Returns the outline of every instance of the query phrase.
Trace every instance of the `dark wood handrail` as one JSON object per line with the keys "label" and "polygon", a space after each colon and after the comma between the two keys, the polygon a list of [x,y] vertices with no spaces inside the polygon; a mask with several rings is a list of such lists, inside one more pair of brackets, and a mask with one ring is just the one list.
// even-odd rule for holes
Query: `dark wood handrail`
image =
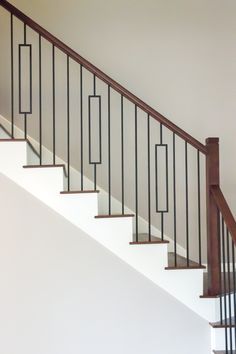
{"label": "dark wood handrail", "polygon": [[235,245],[236,245],[236,222],[234,217],[226,200],[219,186],[217,185],[211,187],[211,192],[215,201],[216,204],[223,217],[225,223],[230,233]]}
{"label": "dark wood handrail", "polygon": [[204,145],[189,134],[170,121],[143,101],[136,96],[130,92],[99,69],[81,56],[65,44],[42,27],[11,4],[5,0],[0,0],[0,5],[35,31],[67,55],[72,59],[80,64],[116,91],[122,95],[153,118],[193,146],[204,154],[207,154],[206,146]]}

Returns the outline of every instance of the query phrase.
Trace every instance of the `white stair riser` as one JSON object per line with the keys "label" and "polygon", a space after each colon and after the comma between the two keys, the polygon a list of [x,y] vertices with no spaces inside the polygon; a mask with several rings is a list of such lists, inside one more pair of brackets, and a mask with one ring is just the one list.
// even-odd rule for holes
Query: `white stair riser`
{"label": "white stair riser", "polygon": [[14,169],[18,168],[16,167],[21,167],[27,163],[27,145],[25,141],[18,142],[14,142],[8,141],[10,142],[1,142],[0,145],[0,163],[2,173],[4,171],[3,170],[10,173],[14,173]]}
{"label": "white stair riser", "polygon": [[74,224],[78,226],[78,222],[81,222],[81,225],[84,225],[86,228],[88,224],[88,218],[90,218],[89,222],[93,222],[94,216],[98,214],[98,198],[97,193],[83,193],[79,194],[75,194],[63,194],[57,195],[57,202],[55,208],[57,211],[59,213],[69,220]]}
{"label": "white stair riser", "polygon": [[234,350],[235,346],[235,329],[231,327],[231,331],[228,327],[227,332],[226,332],[225,328],[212,328],[212,336],[211,334],[212,342],[212,348],[215,350],[225,350],[226,348],[226,335],[227,337],[227,345],[228,349],[230,349],[232,344],[232,347]]}

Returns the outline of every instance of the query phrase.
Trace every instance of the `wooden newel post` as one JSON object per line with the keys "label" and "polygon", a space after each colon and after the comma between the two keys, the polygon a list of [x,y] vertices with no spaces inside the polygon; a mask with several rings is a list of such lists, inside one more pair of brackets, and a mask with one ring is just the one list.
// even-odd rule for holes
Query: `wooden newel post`
{"label": "wooden newel post", "polygon": [[207,152],[206,161],[206,186],[207,228],[207,245],[208,267],[208,295],[212,296],[220,294],[220,242],[218,232],[218,212],[217,207],[213,199],[211,192],[211,187],[219,184],[219,138],[207,138],[206,141]]}

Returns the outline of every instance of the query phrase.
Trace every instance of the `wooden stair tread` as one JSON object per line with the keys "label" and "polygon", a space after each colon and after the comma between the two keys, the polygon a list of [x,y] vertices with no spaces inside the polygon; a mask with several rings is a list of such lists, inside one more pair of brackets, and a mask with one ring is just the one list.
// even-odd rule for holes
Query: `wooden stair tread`
{"label": "wooden stair tread", "polygon": [[[224,282],[223,273],[221,274],[222,290],[222,294],[214,295],[215,296],[208,295],[208,272],[204,273],[203,284],[203,295],[199,296],[202,298],[214,298],[219,297],[219,296],[224,294]],[[230,272],[230,289],[228,289],[228,273],[226,273],[226,294],[235,292],[234,291],[234,286],[233,288],[234,280],[234,273],[232,272]]]}
{"label": "wooden stair tread", "polygon": [[1,140],[0,138],[0,142],[29,142],[25,139],[21,138],[2,138]]}
{"label": "wooden stair tread", "polygon": [[45,164],[41,165],[24,165],[23,168],[56,168],[60,167],[64,169],[63,170],[65,177],[67,177],[67,173],[66,171],[65,164]]}
{"label": "wooden stair tread", "polygon": [[63,164],[45,164],[41,165],[24,165],[23,168],[48,168],[61,167],[65,168],[65,165]]}
{"label": "wooden stair tread", "polygon": [[130,217],[134,217],[134,214],[114,214],[108,215],[110,214],[106,214],[102,215],[96,215],[95,218],[119,218]]}
{"label": "wooden stair tread", "polygon": [[79,190],[75,191],[61,191],[60,194],[81,194],[86,193],[84,194],[89,193],[98,193],[101,191],[97,190]]}
{"label": "wooden stair tread", "polygon": [[227,353],[225,350],[213,350],[213,353],[216,354],[236,354],[236,350],[233,350],[232,353],[229,349]]}
{"label": "wooden stair tread", "polygon": [[151,235],[151,239],[149,242],[149,234],[147,233],[141,233],[139,234],[138,235],[138,241],[136,241],[136,235],[133,235],[133,241],[129,243],[132,245],[145,244],[165,244],[170,242],[162,239],[155,236]]}
{"label": "wooden stair tread", "polygon": [[170,270],[189,269],[205,269],[205,266],[202,265],[195,262],[191,260],[190,259],[188,264],[187,259],[187,258],[184,257],[177,254],[176,257],[176,261],[177,265],[175,265],[175,253],[173,252],[169,252],[168,255],[168,266],[164,269]]}
{"label": "wooden stair tread", "polygon": [[220,321],[212,323],[211,321],[210,325],[214,328],[222,328],[231,327],[235,327],[235,319],[233,316],[231,319],[231,326],[230,323],[230,319],[224,320],[223,319],[222,324]]}

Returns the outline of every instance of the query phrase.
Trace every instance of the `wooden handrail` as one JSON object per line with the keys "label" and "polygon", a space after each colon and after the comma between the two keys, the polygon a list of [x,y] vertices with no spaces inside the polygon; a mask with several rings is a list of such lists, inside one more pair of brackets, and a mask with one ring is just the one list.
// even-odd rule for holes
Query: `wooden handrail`
{"label": "wooden handrail", "polygon": [[203,144],[186,132],[170,121],[143,101],[126,89],[84,58],[77,53],[34,21],[19,10],[14,6],[5,0],[0,0],[0,5],[35,31],[44,38],[50,42],[56,47],[67,55],[72,59],[80,64],[89,71],[116,91],[118,92],[157,121],[162,124],[170,130],[193,146],[204,154],[208,153],[207,152],[206,148]]}
{"label": "wooden handrail", "polygon": [[211,192],[213,196],[215,202],[218,208],[222,215],[227,228],[230,233],[235,245],[236,245],[236,221],[225,198],[219,186],[216,185],[211,187]]}

